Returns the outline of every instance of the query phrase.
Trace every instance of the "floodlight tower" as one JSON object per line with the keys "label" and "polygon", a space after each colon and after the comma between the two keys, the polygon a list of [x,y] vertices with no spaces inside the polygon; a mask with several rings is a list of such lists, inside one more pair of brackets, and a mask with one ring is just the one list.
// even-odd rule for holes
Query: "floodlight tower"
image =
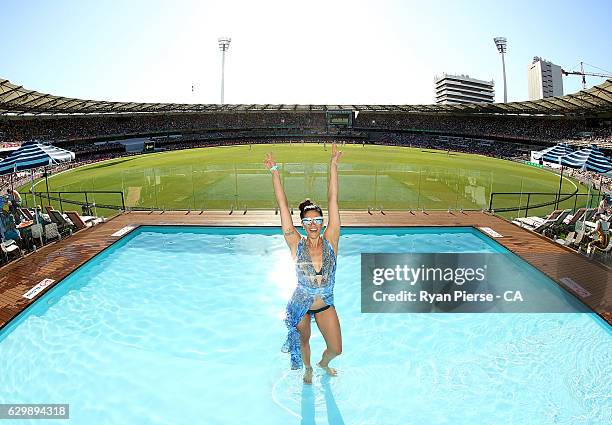
{"label": "floodlight tower", "polygon": [[229,50],[230,42],[231,42],[231,38],[227,37],[219,37],[218,40],[219,47],[222,52],[222,61],[221,84],[221,104],[224,104],[224,70],[225,56],[225,52]]}
{"label": "floodlight tower", "polygon": [[505,37],[495,37],[494,40],[496,46],[499,53],[501,53],[503,70],[504,92],[504,103],[508,102],[507,101],[507,89],[506,80],[505,63],[504,54],[506,53],[507,45],[507,41]]}

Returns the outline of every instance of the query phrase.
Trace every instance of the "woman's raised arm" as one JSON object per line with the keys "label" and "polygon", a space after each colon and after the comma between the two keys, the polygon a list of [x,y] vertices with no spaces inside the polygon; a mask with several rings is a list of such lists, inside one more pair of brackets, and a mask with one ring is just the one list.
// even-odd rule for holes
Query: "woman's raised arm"
{"label": "woman's raised arm", "polygon": [[328,189],[328,224],[323,236],[331,243],[337,255],[341,224],[340,221],[340,216],[338,204],[338,178],[337,165],[339,160],[342,155],[342,152],[337,150],[336,143],[332,143],[332,153],[330,165],[330,169]]}
{"label": "woman's raised arm", "polygon": [[288,205],[287,199],[283,188],[278,169],[278,167],[272,157],[272,153],[268,153],[264,161],[264,165],[272,172],[272,178],[276,200],[280,210],[281,224],[284,237],[293,254],[295,253],[298,244],[300,240],[300,235],[294,225],[292,219]]}

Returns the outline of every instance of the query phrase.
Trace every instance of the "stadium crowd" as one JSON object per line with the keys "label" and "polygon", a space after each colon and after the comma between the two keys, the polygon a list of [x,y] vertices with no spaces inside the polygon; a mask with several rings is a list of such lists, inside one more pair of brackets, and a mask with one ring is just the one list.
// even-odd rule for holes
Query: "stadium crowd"
{"label": "stadium crowd", "polygon": [[[36,139],[60,143],[66,141],[91,140],[98,138],[124,136],[154,136],[173,132],[184,133],[218,129],[251,131],[255,129],[292,128],[302,131],[311,130],[319,131],[327,130],[325,112],[273,112],[235,112],[167,114],[109,115],[73,117],[29,117],[21,119],[0,118],[0,142],[19,142]],[[462,135],[505,138],[518,141],[523,140],[553,141],[564,140],[583,140],[586,136],[590,141],[612,147],[612,128],[609,122],[580,119],[520,116],[482,116],[464,115],[366,112],[358,113],[353,126],[357,131],[381,130],[420,130],[447,133],[451,135]]]}
{"label": "stadium crowd", "polygon": [[98,143],[94,144],[88,143],[82,143],[64,144],[61,148],[67,149],[74,152],[78,155],[83,154],[90,154],[108,152],[118,152],[125,151],[125,147],[121,143],[117,142],[108,142],[104,143]]}
{"label": "stadium crowd", "polygon": [[325,115],[321,113],[306,114],[294,113],[253,113],[219,113],[151,114],[102,116],[26,118],[18,120],[10,119],[0,119],[0,142],[16,142],[36,139],[53,141],[78,140],[114,136],[152,135],[170,132],[186,132],[205,129],[249,129],[283,127],[306,128],[325,128]]}
{"label": "stadium crowd", "polygon": [[594,190],[600,190],[607,193],[612,193],[612,178],[596,173],[588,171],[584,171],[579,169],[574,169],[570,168],[568,169],[564,169],[564,174],[576,179],[580,181],[586,185],[592,185]]}
{"label": "stadium crowd", "polygon": [[409,129],[446,132],[450,134],[459,134],[485,137],[490,136],[521,140],[553,141],[577,138],[579,134],[584,133],[592,134],[596,141],[603,143],[612,143],[612,128],[609,124],[602,126],[585,120],[560,118],[503,116],[463,116],[443,114],[433,115],[399,114],[359,113],[354,127],[360,129],[371,128],[392,129]]}
{"label": "stadium crowd", "polygon": [[415,147],[427,149],[436,149],[449,151],[483,155],[506,159],[526,159],[526,151],[523,145],[516,143],[509,142],[491,141],[484,139],[474,139],[462,137],[442,136],[423,134],[399,133],[383,133],[375,139],[377,143],[392,145]]}
{"label": "stadium crowd", "polygon": [[[108,139],[148,138],[154,140],[156,150],[170,150],[251,143],[320,142],[332,139],[349,143],[375,143],[416,147],[478,154],[525,161],[528,150],[538,150],[542,148],[531,143],[567,141],[577,144],[597,143],[603,147],[612,148],[612,128],[609,121],[600,121],[557,117],[452,115],[444,114],[391,113],[371,111],[362,111],[357,114],[352,129],[340,130],[328,127],[325,111],[273,112],[228,112],[80,116],[58,117],[0,117],[0,144],[5,146],[33,139],[48,141],[75,152],[77,161],[71,167],[116,157],[136,154],[126,152],[126,148],[122,143]],[[600,181],[580,171],[572,170],[572,175],[583,180]],[[602,182],[604,187],[610,187],[611,180],[605,177]],[[0,177],[0,186],[7,186],[7,177]]]}

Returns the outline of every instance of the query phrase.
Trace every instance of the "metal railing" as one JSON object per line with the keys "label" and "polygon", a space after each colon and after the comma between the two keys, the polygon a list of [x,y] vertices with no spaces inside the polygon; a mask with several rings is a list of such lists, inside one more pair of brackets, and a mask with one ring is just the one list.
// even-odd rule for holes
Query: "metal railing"
{"label": "metal railing", "polygon": [[[49,204],[53,201],[59,202],[59,208],[62,213],[64,212],[64,204],[77,205],[88,209],[95,208],[107,209],[125,211],[126,209],[124,195],[122,191],[93,191],[53,191],[35,192],[29,191],[28,195],[23,197],[25,201],[26,207],[30,207],[29,203],[33,195],[39,199],[39,205],[43,206],[43,199],[47,200]],[[114,195],[119,195],[121,199],[120,205],[101,203],[95,203],[95,195]],[[67,198],[66,195],[83,195],[83,201]]]}
{"label": "metal railing", "polygon": [[[491,192],[490,197],[488,211],[499,213],[525,211],[525,217],[527,217],[530,210],[552,206],[556,209],[564,202],[569,201],[573,198],[573,205],[572,209],[574,212],[579,204],[578,199],[582,197],[586,197],[585,204],[588,204],[588,208],[597,206],[603,195],[592,193],[578,193],[578,189],[572,193],[544,192]],[[494,203],[495,197],[508,196],[520,196],[519,205],[512,207],[505,207],[495,208]],[[549,196],[555,198],[549,201],[536,201],[536,204],[532,203],[532,197],[544,197]],[[522,206],[522,199],[526,196],[526,203]]]}

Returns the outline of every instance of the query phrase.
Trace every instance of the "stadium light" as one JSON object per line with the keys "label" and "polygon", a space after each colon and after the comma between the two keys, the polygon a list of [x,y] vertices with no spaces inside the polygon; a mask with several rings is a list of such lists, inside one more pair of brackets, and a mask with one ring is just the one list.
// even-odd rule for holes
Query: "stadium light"
{"label": "stadium light", "polygon": [[495,37],[494,40],[496,46],[499,53],[501,53],[503,70],[504,93],[504,103],[507,103],[507,88],[506,81],[505,62],[504,55],[506,52],[507,45],[507,41],[505,37]]}
{"label": "stadium light", "polygon": [[218,40],[219,47],[222,52],[222,61],[221,84],[221,104],[224,104],[224,70],[225,56],[225,52],[229,50],[230,42],[231,42],[231,38],[227,37],[219,37]]}

